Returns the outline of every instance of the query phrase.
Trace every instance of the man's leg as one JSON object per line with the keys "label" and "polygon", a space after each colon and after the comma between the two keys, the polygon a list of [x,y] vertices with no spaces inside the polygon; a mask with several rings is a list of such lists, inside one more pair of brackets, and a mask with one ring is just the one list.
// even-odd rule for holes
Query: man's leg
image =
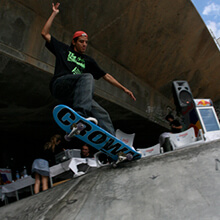
{"label": "man's leg", "polygon": [[81,115],[85,117],[90,117],[91,115],[92,105],[94,89],[94,80],[92,75],[85,73],[87,74],[82,74],[77,81],[77,84],[72,94],[72,105],[73,109]]}
{"label": "man's leg", "polygon": [[105,109],[101,107],[98,103],[93,100],[92,103],[92,107],[91,114],[92,114],[91,116],[96,118],[98,121],[98,125],[102,128],[110,133],[115,136],[115,130],[113,126],[112,122],[108,113]]}
{"label": "man's leg", "polygon": [[163,148],[164,152],[167,152],[172,150],[172,147],[170,143],[170,138],[169,134],[170,134],[169,132],[165,132],[163,133],[159,136],[159,140],[160,146],[161,147]]}
{"label": "man's leg", "polygon": [[86,73],[79,75],[67,75],[59,78],[54,82],[53,89],[53,95],[58,99],[62,101],[68,105],[81,115],[85,117],[91,117],[89,116],[95,117],[98,121],[100,126],[111,134],[115,135],[115,131],[108,113],[97,103],[93,100],[94,80],[91,74]]}
{"label": "man's leg", "polygon": [[91,116],[92,100],[93,97],[94,83],[93,75],[85,73],[87,74],[75,75],[66,75],[57,79],[53,84],[52,91],[53,96],[58,99],[72,108],[81,115],[85,117],[87,117]]}

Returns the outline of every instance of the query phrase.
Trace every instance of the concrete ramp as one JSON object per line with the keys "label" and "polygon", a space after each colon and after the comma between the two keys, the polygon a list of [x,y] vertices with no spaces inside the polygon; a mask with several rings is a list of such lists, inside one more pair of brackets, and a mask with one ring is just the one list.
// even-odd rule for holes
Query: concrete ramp
{"label": "concrete ramp", "polygon": [[105,167],[60,185],[41,193],[0,208],[1,219],[37,219],[51,219],[55,220],[68,219],[75,219],[79,220],[88,219],[102,220],[123,219],[169,220],[218,220],[220,215],[220,164],[217,159],[220,158],[220,141],[216,141],[201,145],[186,148],[162,155],[143,159],[129,163],[122,164],[116,169]]}

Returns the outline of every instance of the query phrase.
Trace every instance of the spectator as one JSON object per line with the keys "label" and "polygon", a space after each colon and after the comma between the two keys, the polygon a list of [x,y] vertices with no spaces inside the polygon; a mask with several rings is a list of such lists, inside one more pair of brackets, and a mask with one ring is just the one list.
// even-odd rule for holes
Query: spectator
{"label": "spectator", "polygon": [[166,120],[170,123],[171,131],[173,133],[179,133],[181,132],[183,127],[180,122],[176,119],[174,119],[173,115],[169,114],[166,116]]}
{"label": "spectator", "polygon": [[92,158],[93,157],[93,153],[92,155],[90,148],[87,144],[84,144],[81,148],[81,157],[84,158]]}
{"label": "spectator", "polygon": [[60,144],[61,140],[61,136],[57,134],[52,137],[51,136],[50,142],[47,142],[44,146],[43,150],[38,152],[38,156],[37,159],[35,159],[32,165],[32,177],[35,178],[35,182],[34,189],[35,194],[39,193],[40,189],[40,185],[42,181],[42,189],[43,191],[48,189],[48,183],[50,171],[49,172],[49,167],[54,165],[55,163],[55,159],[54,155],[56,147],[57,146]]}

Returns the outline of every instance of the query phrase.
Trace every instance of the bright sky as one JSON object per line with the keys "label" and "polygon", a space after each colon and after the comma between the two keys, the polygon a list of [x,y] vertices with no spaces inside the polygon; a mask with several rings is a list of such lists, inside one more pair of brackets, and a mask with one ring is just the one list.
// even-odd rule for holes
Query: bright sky
{"label": "bright sky", "polygon": [[216,38],[216,39],[220,38],[220,0],[191,0],[193,4],[194,4],[196,8],[206,25],[209,30],[211,29],[212,32]]}

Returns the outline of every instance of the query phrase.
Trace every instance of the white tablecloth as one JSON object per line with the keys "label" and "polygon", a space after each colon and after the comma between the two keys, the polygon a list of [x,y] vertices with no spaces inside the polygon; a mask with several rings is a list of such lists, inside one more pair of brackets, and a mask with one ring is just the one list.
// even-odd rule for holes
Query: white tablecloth
{"label": "white tablecloth", "polygon": [[75,176],[79,175],[77,165],[82,164],[87,164],[91,167],[98,167],[98,164],[97,164],[95,159],[91,158],[71,158],[70,160],[63,162],[54,166],[50,167],[50,178],[52,182],[52,177],[54,177],[69,170],[72,170],[74,172]]}
{"label": "white tablecloth", "polygon": [[[54,177],[71,169],[77,177],[78,173],[77,165],[82,164],[84,163],[89,165],[91,167],[98,167],[98,166],[95,159],[91,158],[72,158],[69,160],[54,166],[50,167],[50,180],[52,184],[52,177]],[[2,185],[2,190],[1,188],[2,194],[1,199],[4,200],[7,193],[9,197],[10,193],[15,193],[18,201],[19,199],[17,191],[19,191],[18,190],[32,185],[35,184],[35,179],[34,179],[30,176],[20,179],[12,183],[4,185]],[[31,193],[33,191],[31,187]]]}
{"label": "white tablecloth", "polygon": [[35,184],[35,179],[34,179],[30,176],[23,178],[16,181],[12,183],[4,185],[2,185],[2,200],[6,199],[5,198],[5,195],[11,193],[16,192],[16,196],[18,200],[19,199],[18,196],[17,191],[21,189],[26,187],[31,186],[34,184]]}

